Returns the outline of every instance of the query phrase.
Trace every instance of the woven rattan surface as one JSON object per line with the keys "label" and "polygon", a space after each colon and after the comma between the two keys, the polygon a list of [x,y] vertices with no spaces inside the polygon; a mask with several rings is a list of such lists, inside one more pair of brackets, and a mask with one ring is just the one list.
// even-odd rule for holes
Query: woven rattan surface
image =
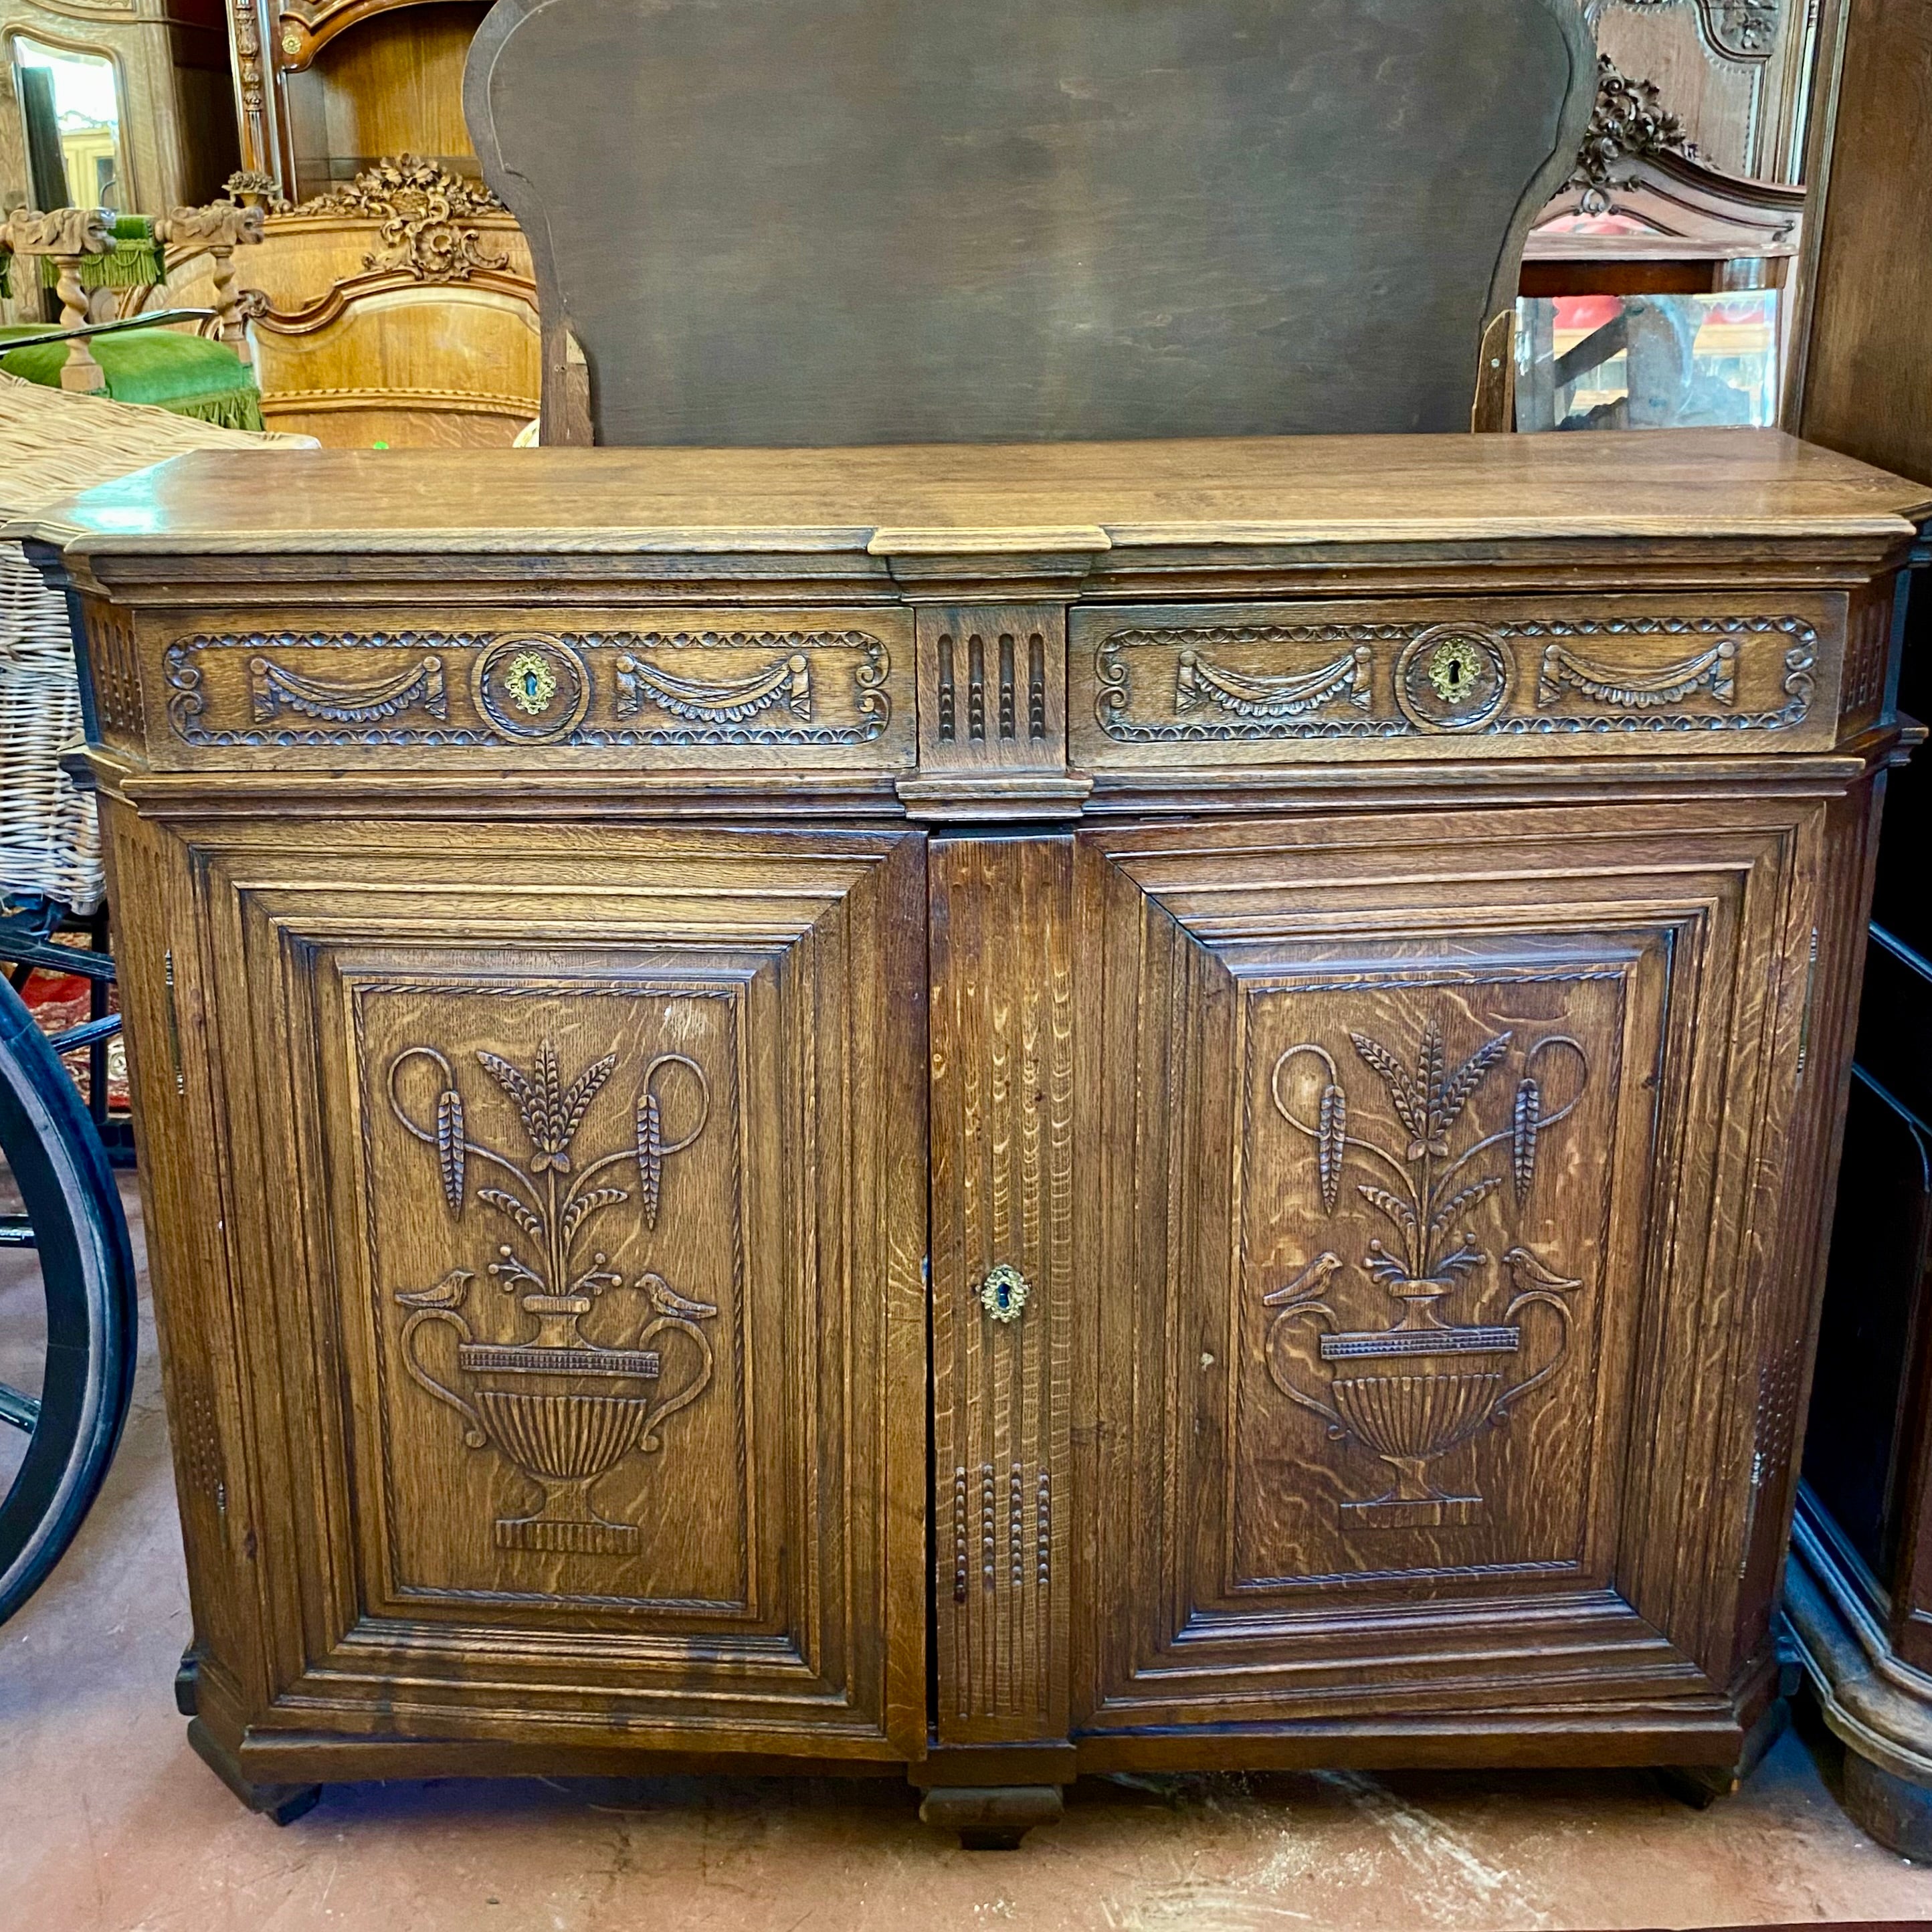
{"label": "woven rattan surface", "polygon": [[232,431],[158,409],[47,388],[0,375],[0,896],[44,895],[82,914],[98,907],[104,889],[94,803],[60,769],[59,754],[82,737],[79,685],[64,602],[26,561],[19,538],[28,533],[58,536],[59,526],[40,522],[40,512],[61,498],[194,448],[245,446],[314,446],[311,438]]}

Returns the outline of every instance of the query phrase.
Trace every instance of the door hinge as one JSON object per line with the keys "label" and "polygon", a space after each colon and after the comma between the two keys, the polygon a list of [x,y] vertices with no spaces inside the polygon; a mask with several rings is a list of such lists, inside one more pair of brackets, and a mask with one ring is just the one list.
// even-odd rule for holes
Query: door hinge
{"label": "door hinge", "polygon": [[1805,1077],[1810,1047],[1820,946],[1820,929],[1814,925],[1810,933],[1806,981],[1796,1067],[1796,1080],[1802,1084]]}

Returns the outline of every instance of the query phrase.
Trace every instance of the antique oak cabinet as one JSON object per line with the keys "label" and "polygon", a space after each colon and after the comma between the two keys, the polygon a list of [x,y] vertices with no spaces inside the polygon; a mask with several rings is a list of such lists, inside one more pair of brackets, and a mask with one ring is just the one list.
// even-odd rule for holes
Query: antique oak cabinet
{"label": "antique oak cabinet", "polygon": [[195,1629],[181,1689],[196,1748],[248,1802],[286,1816],[332,1778],[688,1766],[906,1774],[970,1841],[1013,1840],[1081,1770],[1286,1766],[1659,1764],[1726,1780],[1777,1707],[1772,1619],[1790,1505],[1880,786],[1904,730],[1892,711],[1895,582],[1932,492],[1768,431],[909,448],[193,455],[75,501],[64,569],[82,614]]}

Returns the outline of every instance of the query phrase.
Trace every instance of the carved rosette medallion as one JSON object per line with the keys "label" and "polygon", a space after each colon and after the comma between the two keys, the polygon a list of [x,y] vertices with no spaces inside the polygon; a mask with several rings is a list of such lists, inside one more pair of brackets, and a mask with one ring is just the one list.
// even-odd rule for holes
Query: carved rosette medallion
{"label": "carved rosette medallion", "polygon": [[[577,1145],[592,1103],[619,1072],[620,1054],[612,1051],[568,1076],[548,1040],[527,1069],[482,1049],[475,1058],[514,1105],[529,1148],[518,1158],[472,1138],[455,1067],[438,1048],[412,1045],[390,1060],[386,1081],[389,1108],[406,1131],[434,1153],[444,1204],[458,1222],[472,1205],[488,1210],[505,1234],[482,1270],[530,1320],[527,1330],[506,1340],[491,1340],[470,1294],[478,1270],[454,1266],[433,1286],[394,1292],[407,1314],[400,1338],[402,1360],[412,1381],[462,1417],[470,1448],[491,1447],[543,1492],[534,1514],[496,1519],[494,1539],[500,1549],[594,1555],[632,1555],[641,1541],[638,1527],[603,1517],[591,1500],[593,1486],[630,1455],[660,1450],[666,1421],[702,1396],[713,1376],[714,1352],[704,1326],[718,1310],[680,1293],[661,1274],[647,1269],[628,1283],[590,1241],[599,1222],[622,1208],[654,1231],[662,1212],[666,1162],[697,1142],[710,1118],[710,1085],[700,1064],[683,1053],[658,1053],[638,1076],[626,1144],[585,1160]],[[579,1326],[607,1295],[635,1295],[643,1304],[634,1333],[620,1346],[591,1340]],[[436,1360],[428,1353],[427,1332],[440,1325],[455,1331],[455,1346]],[[664,1352],[674,1345],[677,1359],[668,1378]]]}
{"label": "carved rosette medallion", "polygon": [[[1466,1217],[1508,1186],[1520,1213],[1532,1188],[1544,1137],[1580,1103],[1590,1071],[1582,1046],[1567,1034],[1547,1034],[1521,1052],[1508,1126],[1474,1138],[1462,1125],[1467,1103],[1516,1048],[1512,1030],[1494,1034],[1452,1066],[1440,1028],[1426,1025],[1412,1064],[1362,1033],[1349,1034],[1356,1053],[1384,1085],[1406,1142],[1358,1130],[1340,1066],[1324,1046],[1304,1040],[1280,1054],[1269,1084],[1276,1111],[1292,1130],[1314,1144],[1317,1184],[1324,1212],[1335,1215],[1345,1178],[1390,1226],[1392,1241],[1373,1238],[1353,1264],[1394,1308],[1383,1326],[1345,1329],[1336,1308],[1350,1265],[1330,1249],[1262,1298],[1274,1314],[1264,1342],[1270,1379],[1292,1402],[1323,1420],[1332,1438],[1352,1442],[1381,1460],[1393,1480],[1384,1494],[1339,1504],[1342,1525],[1371,1529],[1450,1527],[1482,1522],[1486,1506],[1480,1494],[1449,1494],[1437,1486],[1431,1466],[1486,1429],[1502,1425],[1523,1399],[1562,1367],[1568,1348],[1570,1296],[1582,1286],[1517,1240],[1496,1262],[1477,1239]],[[1484,1276],[1499,1266],[1509,1287],[1497,1322],[1452,1321],[1444,1312],[1460,1298],[1477,1298]],[[1314,1328],[1326,1386],[1304,1386],[1296,1330]],[[1549,1338],[1532,1353],[1520,1316],[1534,1308],[1551,1310]],[[1560,1080],[1568,1092],[1552,1108],[1547,1088]]]}
{"label": "carved rosette medallion", "polygon": [[580,654],[554,637],[530,633],[501,637],[478,656],[472,670],[472,695],[478,712],[501,736],[521,742],[544,742],[564,736],[582,722],[590,704],[592,688],[590,669]]}
{"label": "carved rosette medallion", "polygon": [[1396,659],[1394,687],[1397,704],[1412,723],[1423,730],[1459,731],[1481,729],[1501,711],[1510,690],[1511,660],[1503,644],[1486,629],[1467,626],[1440,626],[1424,631],[1407,644]]}

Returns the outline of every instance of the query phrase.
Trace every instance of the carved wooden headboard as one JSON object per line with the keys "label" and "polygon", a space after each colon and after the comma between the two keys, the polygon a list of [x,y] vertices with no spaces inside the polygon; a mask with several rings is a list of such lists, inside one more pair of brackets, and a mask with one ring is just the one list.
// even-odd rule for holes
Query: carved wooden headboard
{"label": "carved wooden headboard", "polygon": [[465,108],[484,174],[530,237],[544,323],[546,440],[559,436],[569,338],[582,345],[596,440],[620,444],[796,444],[1467,429],[1484,325],[1510,308],[1525,232],[1573,164],[1595,93],[1594,51],[1578,0],[498,0],[470,50]]}

